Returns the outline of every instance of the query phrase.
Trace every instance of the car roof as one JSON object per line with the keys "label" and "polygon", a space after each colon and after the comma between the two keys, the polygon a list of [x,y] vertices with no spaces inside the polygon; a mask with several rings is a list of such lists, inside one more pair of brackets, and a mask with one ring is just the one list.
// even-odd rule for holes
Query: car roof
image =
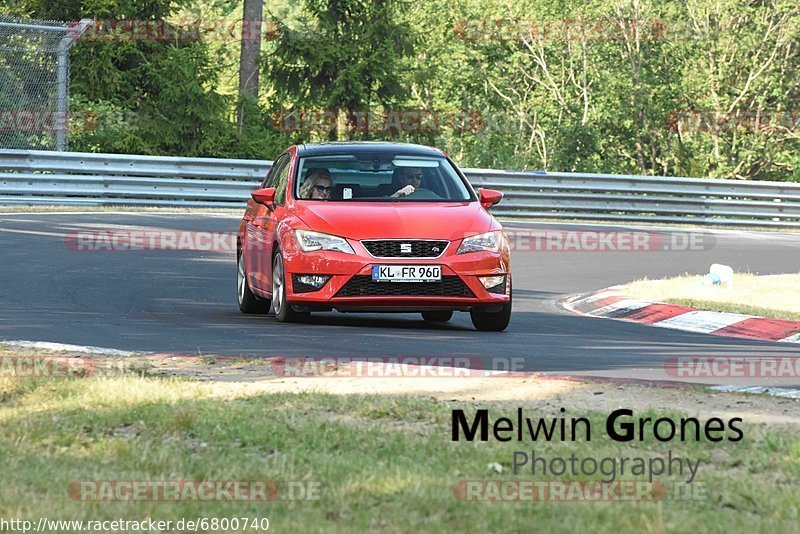
{"label": "car roof", "polygon": [[443,153],[438,149],[426,146],[408,143],[388,142],[360,141],[362,142],[326,142],[297,145],[298,156],[311,156],[341,154],[351,154],[392,153],[398,155],[428,156],[443,157]]}

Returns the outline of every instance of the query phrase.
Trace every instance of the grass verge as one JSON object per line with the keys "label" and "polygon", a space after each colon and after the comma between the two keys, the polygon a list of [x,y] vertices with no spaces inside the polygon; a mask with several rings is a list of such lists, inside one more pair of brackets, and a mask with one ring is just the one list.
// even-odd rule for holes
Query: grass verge
{"label": "grass verge", "polygon": [[800,274],[792,274],[765,276],[759,276],[747,273],[735,273],[732,287],[720,285],[701,285],[702,276],[687,275],[661,280],[638,280],[627,285],[624,289],[625,294],[639,299],[683,305],[706,310],[744,314],[790,320],[800,320]]}
{"label": "grass verge", "polygon": [[[800,427],[745,424],[743,442],[659,442],[649,434],[643,442],[618,443],[601,435],[608,412],[578,411],[556,395],[547,408],[528,416],[555,417],[563,406],[569,415],[589,417],[593,434],[591,442],[451,442],[450,413],[454,407],[472,413],[479,407],[489,407],[492,414],[515,416],[512,404],[439,400],[415,395],[337,395],[312,391],[271,394],[209,382],[147,376],[146,365],[134,371],[92,374],[77,372],[70,378],[51,379],[7,377],[0,379],[0,455],[5,469],[0,494],[4,517],[80,520],[215,518],[269,517],[271,531],[286,532],[530,531],[563,532],[586,531],[647,532],[688,531],[721,532],[756,530],[793,531],[800,511]],[[546,457],[654,457],[668,454],[701,461],[694,487],[703,486],[702,497],[654,502],[466,502],[457,498],[453,488],[462,480],[531,480],[531,475],[513,475],[510,470],[514,450],[531,451]],[[67,490],[75,480],[271,480],[283,491],[289,484],[319,488],[318,499],[290,499],[286,493],[272,502],[87,502],[71,498]],[[667,409],[636,412],[637,417],[679,417],[679,413]],[[19,357],[21,353],[0,349],[0,357]],[[684,479],[678,476],[662,481],[672,483]],[[199,529],[201,533],[227,530]]]}

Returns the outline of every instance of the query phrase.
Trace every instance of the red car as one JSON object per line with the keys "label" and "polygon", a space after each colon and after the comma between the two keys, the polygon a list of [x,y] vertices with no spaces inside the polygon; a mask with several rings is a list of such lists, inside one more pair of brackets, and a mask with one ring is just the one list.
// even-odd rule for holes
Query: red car
{"label": "red car", "polygon": [[509,325],[512,303],[509,242],[499,223],[486,209],[502,200],[502,192],[485,189],[474,190],[456,165],[439,149],[402,143],[347,143],[324,143],[292,146],[277,158],[259,189],[253,190],[240,226],[237,250],[239,308],[244,313],[267,313],[272,304],[278,322],[305,320],[313,311],[372,312],[419,312],[427,322],[447,322],[455,311],[468,311],[477,330],[502,331]]}

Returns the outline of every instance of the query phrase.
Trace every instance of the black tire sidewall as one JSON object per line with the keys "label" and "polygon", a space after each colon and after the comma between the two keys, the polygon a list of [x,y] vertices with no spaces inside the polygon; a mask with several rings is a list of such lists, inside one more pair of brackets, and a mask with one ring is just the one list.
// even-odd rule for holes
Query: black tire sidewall
{"label": "black tire sidewall", "polygon": [[246,266],[243,265],[244,273],[244,292],[241,302],[239,302],[238,272],[239,262],[243,262],[243,254],[240,249],[237,254],[237,301],[241,312],[249,314],[267,314],[271,305],[271,299],[263,299],[254,294],[250,288],[247,275]]}
{"label": "black tire sidewall", "polygon": [[506,329],[510,321],[512,311],[513,295],[513,286],[509,285],[509,300],[499,312],[489,312],[471,311],[470,314],[472,322],[476,329],[480,331],[502,331]]}

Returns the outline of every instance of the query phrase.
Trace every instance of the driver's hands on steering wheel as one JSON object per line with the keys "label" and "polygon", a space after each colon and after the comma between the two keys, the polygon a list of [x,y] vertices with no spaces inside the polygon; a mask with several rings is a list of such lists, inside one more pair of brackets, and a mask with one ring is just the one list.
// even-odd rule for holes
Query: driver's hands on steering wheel
{"label": "driver's hands on steering wheel", "polygon": [[405,196],[409,195],[415,191],[414,185],[408,185],[400,189],[391,195],[389,196],[396,198],[396,197]]}

